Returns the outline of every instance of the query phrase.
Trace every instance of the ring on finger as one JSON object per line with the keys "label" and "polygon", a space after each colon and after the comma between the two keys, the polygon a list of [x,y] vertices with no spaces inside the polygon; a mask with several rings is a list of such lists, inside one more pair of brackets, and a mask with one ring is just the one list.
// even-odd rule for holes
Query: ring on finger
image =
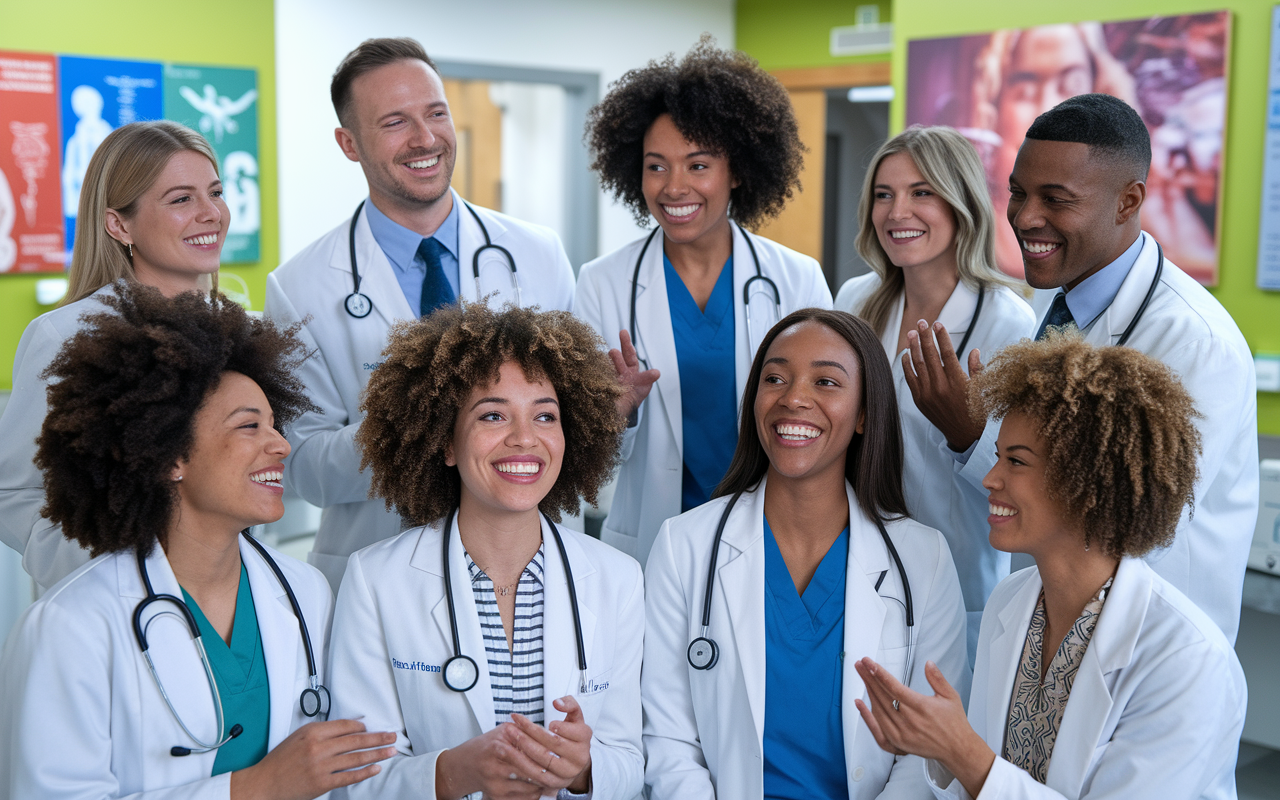
{"label": "ring on finger", "polygon": [[517,773],[513,772],[509,774],[508,779],[511,780],[517,780],[519,777]]}
{"label": "ring on finger", "polygon": [[895,711],[898,711],[900,707],[899,700],[895,699],[893,700],[892,701],[892,706]]}
{"label": "ring on finger", "polygon": [[549,752],[548,757],[548,761],[542,770],[543,773],[546,773],[554,759],[557,757],[554,753]]}

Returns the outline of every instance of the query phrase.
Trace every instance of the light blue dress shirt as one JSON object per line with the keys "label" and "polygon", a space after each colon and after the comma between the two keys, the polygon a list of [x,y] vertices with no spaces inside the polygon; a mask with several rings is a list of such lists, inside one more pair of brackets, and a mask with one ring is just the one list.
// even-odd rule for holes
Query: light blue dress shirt
{"label": "light blue dress shirt", "polygon": [[[417,253],[419,246],[426,237],[393,221],[377,208],[372,201],[367,201],[364,208],[372,235],[390,262],[403,293],[411,309],[417,311],[420,307],[422,284],[425,273],[425,264]],[[441,258],[441,267],[456,297],[460,295],[459,257],[459,203],[455,197],[452,210],[432,236],[443,245],[446,251]]]}
{"label": "light blue dress shirt", "polygon": [[1084,280],[1074,288],[1066,292],[1067,305],[1078,328],[1083,331],[1091,325],[1111,304],[1128,274],[1136,262],[1142,248],[1143,237],[1139,235],[1133,244],[1115,260]]}
{"label": "light blue dress shirt", "polygon": [[764,769],[764,798],[773,800],[848,800],[848,791],[842,721],[843,639],[849,531],[846,526],[827,552],[801,596],[798,592],[766,518],[764,522],[765,546],[765,583],[766,682],[763,745]]}

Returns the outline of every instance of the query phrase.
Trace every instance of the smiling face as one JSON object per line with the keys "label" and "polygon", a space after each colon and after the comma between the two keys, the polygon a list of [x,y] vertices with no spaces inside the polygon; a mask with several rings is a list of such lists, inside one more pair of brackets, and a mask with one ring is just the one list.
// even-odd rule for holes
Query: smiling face
{"label": "smiling face", "polygon": [[116,209],[106,209],[107,232],[120,242],[132,245],[134,275],[139,282],[159,288],[167,295],[198,288],[200,276],[216,273],[229,222],[229,210],[223,198],[222,184],[212,163],[202,153],[185,150],[174,154],[156,180],[136,201],[132,216],[127,218]]}
{"label": "smiling face", "polygon": [[642,191],[650,213],[660,224],[668,241],[679,244],[690,244],[709,234],[722,236],[728,232],[728,211],[731,190],[740,184],[732,175],[728,159],[687,140],[676,127],[669,114],[663,114],[652,123],[644,138]]}
{"label": "smiling face", "polygon": [[336,138],[348,159],[361,163],[373,203],[388,213],[400,209],[412,214],[447,198],[456,156],[456,137],[442,81],[430,65],[415,59],[405,59],[366,72],[352,81],[348,126],[337,129]]}
{"label": "smiling face", "polygon": [[877,167],[873,191],[872,222],[881,246],[893,264],[903,269],[938,267],[954,272],[956,268],[956,217],[950,205],[937,194],[920,172],[909,153],[899,152],[885,157]]}
{"label": "smiling face", "polygon": [[283,514],[282,488],[283,460],[291,450],[287,441],[273,426],[274,417],[266,397],[256,382],[241,373],[226,372],[218,385],[204,400],[193,421],[194,438],[189,458],[178,462],[171,477],[182,480],[176,484],[180,500],[175,522],[180,526],[211,526],[234,533],[251,526],[279,520]]}
{"label": "smiling face", "polygon": [[852,346],[840,335],[818,322],[804,321],[779,334],[770,345],[764,360],[754,408],[757,433],[770,463],[770,479],[806,480],[838,477],[843,483],[847,453],[854,434],[862,432],[864,423],[861,368]]}
{"label": "smiling face", "polygon": [[531,514],[536,518],[538,505],[554,486],[562,467],[565,444],[557,392],[545,379],[530,380],[516,362],[506,362],[500,369],[498,380],[492,384],[475,387],[460,409],[456,418],[453,442],[446,455],[446,465],[458,467],[461,480],[461,507],[472,514],[501,516]]}
{"label": "smiling face", "polygon": [[1039,433],[1035,419],[1018,412],[1010,412],[1003,420],[997,440],[997,462],[984,479],[983,485],[989,492],[989,539],[992,546],[1001,551],[1026,553],[1034,556],[1052,549],[1083,547],[1083,532],[1068,522],[1061,504],[1050,497],[1047,476],[1047,445]]}
{"label": "smiling face", "polygon": [[1069,290],[1120,256],[1138,235],[1138,210],[1145,195],[1145,185],[1135,180],[1126,184],[1109,161],[1091,156],[1089,144],[1026,139],[1019,153],[1009,180],[1010,196],[1007,214],[1020,246],[1027,282],[1038,290],[1065,287]]}

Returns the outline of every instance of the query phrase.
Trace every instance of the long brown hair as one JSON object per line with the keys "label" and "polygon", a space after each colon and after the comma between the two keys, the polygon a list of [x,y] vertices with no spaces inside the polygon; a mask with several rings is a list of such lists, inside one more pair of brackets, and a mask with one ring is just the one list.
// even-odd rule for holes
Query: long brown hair
{"label": "long brown hair", "polygon": [[765,359],[772,343],[781,333],[798,324],[810,321],[823,325],[845,339],[854,351],[859,365],[863,409],[865,413],[864,432],[853,437],[846,460],[845,474],[864,513],[872,519],[890,520],[908,516],[902,480],[904,460],[900,422],[891,368],[878,337],[866,322],[846,312],[812,308],[796,310],[778,322],[766,335],[756,353],[745,388],[737,447],[726,475],[712,496],[717,497],[755,489],[766,473],[770,463],[758,436],[754,410]]}

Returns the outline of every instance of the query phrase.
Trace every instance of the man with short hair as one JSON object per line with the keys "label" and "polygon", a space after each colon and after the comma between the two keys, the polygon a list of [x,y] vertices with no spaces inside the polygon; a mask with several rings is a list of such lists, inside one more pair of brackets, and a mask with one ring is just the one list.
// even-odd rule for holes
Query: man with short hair
{"label": "man with short hair", "polygon": [[[1028,131],[1011,173],[1008,218],[1020,245],[1028,283],[1039,290],[1034,305],[1041,319],[1039,337],[1052,327],[1075,327],[1094,345],[1127,345],[1159,359],[1177,373],[1197,404],[1202,447],[1193,516],[1182,518],[1173,546],[1145,557],[1152,568],[1198,604],[1234,643],[1238,629],[1243,579],[1258,507],[1257,402],[1252,354],[1234,321],[1217,300],[1163,256],[1159,243],[1141,230],[1139,217],[1151,155],[1149,134],[1139,115],[1123,101],[1101,93],[1073,97],[1039,116]],[[970,417],[966,403],[967,380],[946,336],[933,337],[923,322],[908,334],[912,359],[906,376],[918,408],[945,434],[961,477],[979,485],[995,461],[996,422],[986,425]],[[976,349],[969,354],[970,375],[982,368]]]}
{"label": "man with short hair", "polygon": [[558,236],[552,230],[466,203],[450,186],[457,151],[456,137],[443,83],[433,62],[415,39],[368,39],[344,58],[331,80],[331,96],[340,125],[334,135],[345,156],[361,165],[370,193],[353,216],[271,273],[268,277],[265,315],[281,324],[303,323],[303,335],[315,355],[302,365],[299,376],[322,413],[306,413],[293,424],[288,437],[294,451],[285,462],[285,484],[323,511],[310,562],[324,571],[336,593],[349,553],[400,532],[402,521],[379,500],[369,500],[370,475],[359,471],[360,459],[352,438],[362,418],[358,397],[380,361],[390,325],[459,301],[515,302],[548,310],[572,310],[575,278]]}

